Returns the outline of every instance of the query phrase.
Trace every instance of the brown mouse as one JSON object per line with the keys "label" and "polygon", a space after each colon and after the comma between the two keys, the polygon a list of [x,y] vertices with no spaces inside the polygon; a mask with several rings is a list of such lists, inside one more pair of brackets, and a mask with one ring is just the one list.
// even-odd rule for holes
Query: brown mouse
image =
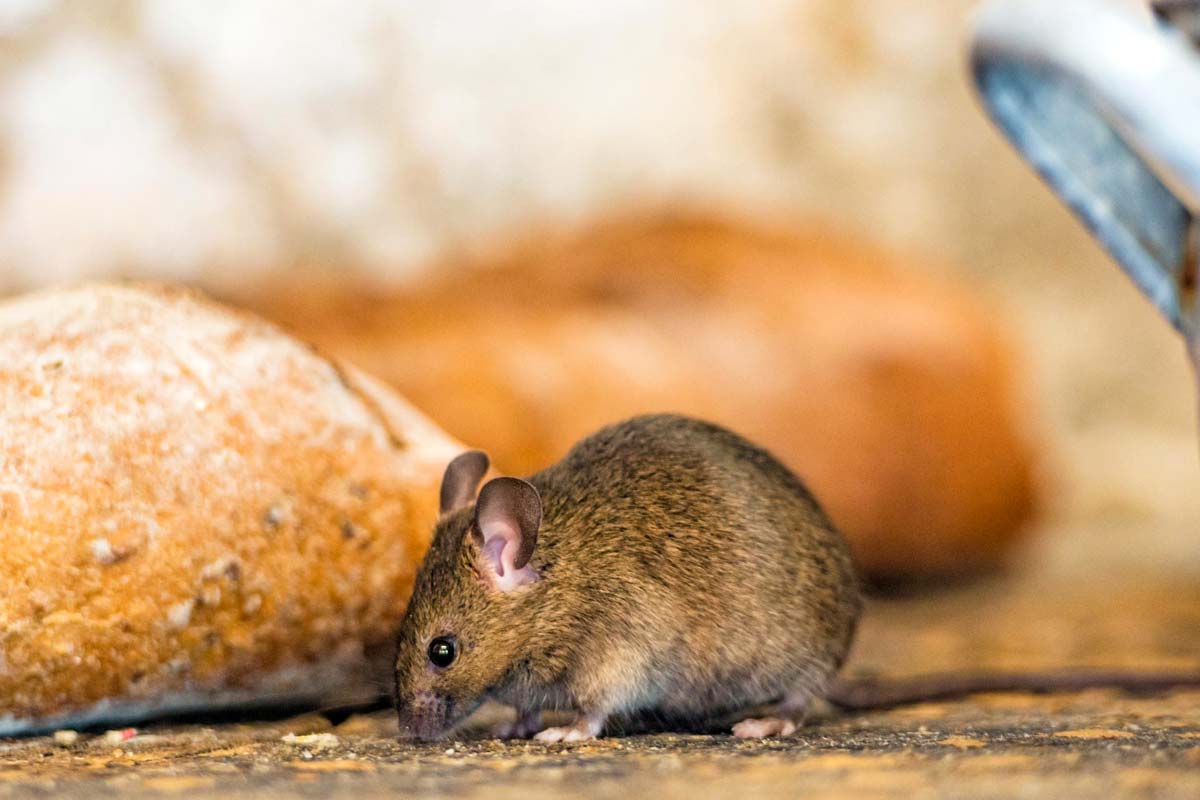
{"label": "brown mouse", "polygon": [[[788,734],[797,729],[810,702],[822,698],[841,710],[868,710],[992,691],[1071,691],[1095,687],[1145,691],[1200,684],[1200,674],[1072,670],[1059,673],[948,673],[907,680],[835,679],[852,641],[862,603],[846,545],[801,481],[767,452],[720,426],[675,415],[648,415],[612,425],[580,441],[560,462],[525,479],[495,477],[474,494],[489,466],[486,454],[470,450],[448,465],[441,489],[441,516],[399,632],[394,697],[402,734],[422,738],[442,737],[489,697],[516,707],[517,719],[496,734],[572,742],[597,736],[611,717],[643,717],[684,723],[727,718],[757,706],[777,704],[774,716],[741,720],[732,731],[743,738]],[[541,729],[542,710],[572,710],[576,716],[568,726]]]}
{"label": "brown mouse", "polygon": [[560,462],[525,479],[496,477],[474,493],[489,464],[478,450],[461,455],[447,467],[441,493],[441,516],[399,632],[395,697],[402,732],[422,738],[441,737],[489,697],[513,705],[518,711],[517,723],[501,733],[524,736],[539,730],[542,710],[572,710],[577,716],[568,726],[540,729],[538,740],[572,741],[597,737],[610,717],[650,712],[676,719],[707,719],[778,701],[778,717],[740,721],[733,732],[741,737],[791,733],[811,699],[822,697],[847,655],[860,609],[859,590],[845,542],[798,478],[763,449],[716,425],[675,415],[648,415],[609,426],[579,442]]}

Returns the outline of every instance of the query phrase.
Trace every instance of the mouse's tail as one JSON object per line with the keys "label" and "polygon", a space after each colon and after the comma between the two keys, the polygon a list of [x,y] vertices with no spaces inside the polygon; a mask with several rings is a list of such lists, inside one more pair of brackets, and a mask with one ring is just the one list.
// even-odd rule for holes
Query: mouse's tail
{"label": "mouse's tail", "polygon": [[825,698],[835,707],[849,711],[879,710],[918,703],[962,698],[974,694],[994,692],[1023,692],[1040,694],[1081,691],[1091,689],[1112,689],[1136,693],[1155,693],[1177,688],[1200,687],[1200,669],[1188,671],[1155,671],[1077,669],[1058,672],[950,672],[895,679],[865,677],[837,678],[830,687]]}

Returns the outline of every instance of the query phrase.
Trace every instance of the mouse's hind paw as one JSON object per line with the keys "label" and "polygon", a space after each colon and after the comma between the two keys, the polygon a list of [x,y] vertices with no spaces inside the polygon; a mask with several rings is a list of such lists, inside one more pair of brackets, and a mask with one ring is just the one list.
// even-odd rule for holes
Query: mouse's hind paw
{"label": "mouse's hind paw", "polygon": [[734,725],[732,731],[734,736],[740,738],[763,738],[789,736],[796,732],[804,723],[813,693],[809,689],[805,688],[789,692],[775,710],[775,716],[756,718],[748,718]]}

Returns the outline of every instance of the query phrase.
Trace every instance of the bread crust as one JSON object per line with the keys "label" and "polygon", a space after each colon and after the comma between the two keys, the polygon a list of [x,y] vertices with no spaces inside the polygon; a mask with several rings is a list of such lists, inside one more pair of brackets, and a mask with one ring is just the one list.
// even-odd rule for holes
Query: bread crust
{"label": "bread crust", "polygon": [[199,707],[258,698],[323,697],[370,689],[371,654],[387,643],[403,610],[433,525],[440,472],[461,447],[400,398],[353,370],[342,367],[255,316],[226,309],[190,291],[160,287],[104,285],[37,293],[0,304],[0,587],[0,735],[54,720],[85,716],[136,717],[169,707]]}

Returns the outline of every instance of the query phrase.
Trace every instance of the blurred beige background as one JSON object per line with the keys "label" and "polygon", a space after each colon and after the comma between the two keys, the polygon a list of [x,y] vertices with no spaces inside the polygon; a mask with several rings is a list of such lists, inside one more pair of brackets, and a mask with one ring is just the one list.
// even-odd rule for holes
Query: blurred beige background
{"label": "blurred beige background", "polygon": [[433,262],[543,228],[609,214],[685,206],[779,217],[812,218],[922,256],[932,270],[956,273],[1003,306],[1021,338],[1030,372],[1029,419],[1049,444],[1047,527],[1076,536],[1047,536],[1028,553],[1031,561],[1069,567],[1084,559],[1100,567],[1171,561],[1200,565],[1197,444],[1192,380],[1176,337],[989,125],[970,93],[963,59],[973,1],[781,0],[703,6],[678,0],[346,3],[0,0],[0,291],[18,291],[49,283],[106,276],[138,276],[230,285],[283,269],[341,269],[371,280],[402,282]]}

